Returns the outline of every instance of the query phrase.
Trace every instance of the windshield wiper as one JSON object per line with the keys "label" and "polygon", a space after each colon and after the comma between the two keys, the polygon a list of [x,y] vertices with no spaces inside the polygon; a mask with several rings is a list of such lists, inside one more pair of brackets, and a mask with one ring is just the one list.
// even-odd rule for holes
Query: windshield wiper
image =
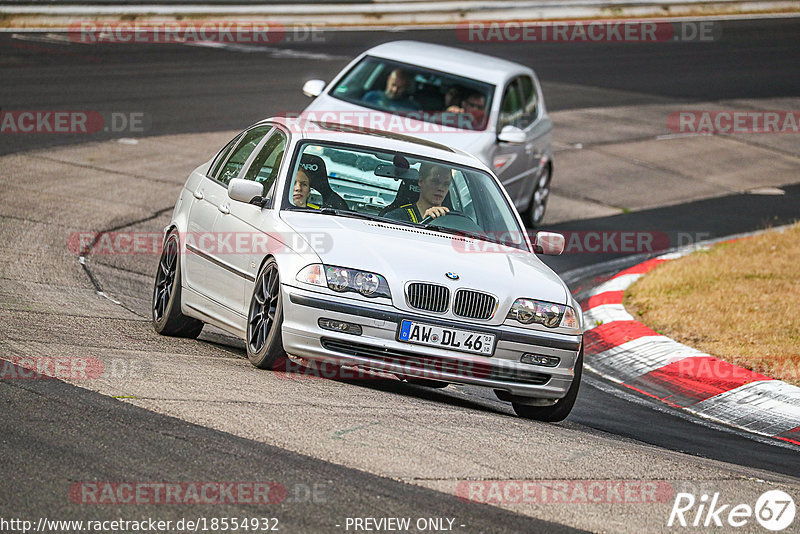
{"label": "windshield wiper", "polygon": [[330,215],[355,218],[374,221],[408,225],[410,223],[406,223],[403,221],[399,221],[375,215],[349,210],[336,209],[327,207],[319,210],[318,212],[325,215]]}
{"label": "windshield wiper", "polygon": [[328,207],[323,207],[318,212],[324,215],[330,215],[365,219],[369,220],[373,219],[373,215],[364,214],[359,212],[348,210],[337,209]]}
{"label": "windshield wiper", "polygon": [[343,216],[348,217],[368,219],[371,220],[378,217],[372,215],[364,214],[355,211],[338,209],[327,207],[317,209],[305,207],[293,206],[286,208],[293,211],[300,211],[308,213],[314,213],[326,215]]}

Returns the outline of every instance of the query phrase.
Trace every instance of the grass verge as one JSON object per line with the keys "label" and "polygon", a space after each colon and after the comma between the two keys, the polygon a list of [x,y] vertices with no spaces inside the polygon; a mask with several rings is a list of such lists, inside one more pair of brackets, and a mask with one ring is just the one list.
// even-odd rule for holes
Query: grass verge
{"label": "grass verge", "polygon": [[739,366],[800,386],[800,221],[782,232],[774,231],[733,242],[721,243],[708,250],[699,251],[679,259],[663,263],[632,285],[625,293],[624,303],[627,310],[639,321],[668,337]]}

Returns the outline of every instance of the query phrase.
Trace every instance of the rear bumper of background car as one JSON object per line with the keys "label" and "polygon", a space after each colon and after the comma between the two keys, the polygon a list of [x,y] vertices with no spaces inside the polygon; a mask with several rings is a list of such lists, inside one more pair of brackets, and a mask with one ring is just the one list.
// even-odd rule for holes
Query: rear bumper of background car
{"label": "rear bumper of background car", "polygon": [[[513,395],[546,399],[559,399],[565,395],[574,377],[574,366],[583,336],[535,331],[517,328],[463,324],[400,311],[389,305],[356,302],[350,299],[316,293],[283,284],[284,321],[283,326],[283,344],[287,353],[312,360],[367,367],[405,376],[438,379],[446,382],[479,385],[505,391]],[[497,338],[493,356],[484,356],[397,341],[398,329],[403,318],[451,328],[496,334]],[[360,325],[361,335],[322,329],[319,324],[320,318]],[[560,365],[549,367],[519,362],[524,353],[560,357]]]}

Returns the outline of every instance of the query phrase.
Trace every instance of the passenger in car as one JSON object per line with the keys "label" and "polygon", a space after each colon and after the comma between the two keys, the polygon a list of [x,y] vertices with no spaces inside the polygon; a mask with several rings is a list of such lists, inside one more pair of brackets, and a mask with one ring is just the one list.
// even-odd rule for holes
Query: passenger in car
{"label": "passenger in car", "polygon": [[451,106],[461,107],[461,103],[464,97],[466,91],[462,86],[458,85],[451,85],[444,94],[443,98],[444,104],[443,109],[448,111]]}
{"label": "passenger in car", "polygon": [[296,174],[293,190],[293,204],[297,207],[304,207],[314,209],[320,209],[320,206],[308,202],[311,190],[309,177],[303,169],[299,168]]}
{"label": "passenger in car", "polygon": [[442,166],[423,162],[420,167],[419,190],[419,199],[414,203],[409,203],[387,213],[386,218],[417,223],[427,217],[436,218],[446,214],[450,211],[448,207],[442,205],[448,193],[452,177],[450,169]]}
{"label": "passenger in car", "polygon": [[472,91],[465,96],[459,104],[452,104],[445,110],[450,113],[458,113],[463,115],[459,119],[459,127],[466,129],[478,129],[483,122],[485,118],[486,96],[481,93],[476,91]]}
{"label": "passenger in car", "polygon": [[362,97],[362,102],[386,109],[396,111],[413,111],[419,109],[410,97],[410,92],[414,78],[407,71],[398,68],[392,71],[387,78],[386,86],[384,91],[374,90],[368,92]]}

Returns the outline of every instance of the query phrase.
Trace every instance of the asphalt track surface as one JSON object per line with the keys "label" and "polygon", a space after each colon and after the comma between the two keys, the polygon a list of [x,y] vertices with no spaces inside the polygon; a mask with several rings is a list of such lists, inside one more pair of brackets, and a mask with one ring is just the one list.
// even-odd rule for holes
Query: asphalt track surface
{"label": "asphalt track surface", "polygon": [[[537,70],[551,111],[639,103],[798,96],[800,88],[796,67],[800,62],[800,19],[723,22],[723,39],[714,43],[619,44],[463,44],[451,32],[433,31],[324,33],[325,43],[285,43],[294,55],[291,60],[275,57],[272,51],[246,53],[192,46],[132,45],[75,45],[68,47],[0,35],[0,106],[7,109],[83,109],[143,112],[150,118],[146,135],[156,135],[240,129],[260,117],[302,109],[306,101],[298,89],[309,77],[328,79],[363,48],[401,37],[464,46],[530,65]],[[0,393],[6,413],[20,414],[13,422],[3,417],[3,448],[8,457],[26,457],[34,449],[36,461],[4,468],[4,478],[17,489],[3,496],[4,509],[40,515],[51,496],[45,485],[24,480],[46,481],[57,474],[109,480],[136,477],[142,480],[177,478],[233,479],[239,473],[296,480],[345,479],[353,490],[328,504],[331,513],[343,516],[366,515],[380,495],[382,509],[394,515],[451,515],[470,518],[470,525],[481,531],[502,532],[500,525],[512,525],[508,531],[557,531],[554,526],[490,507],[461,503],[454,497],[385,479],[151,413],[57,381],[21,385],[0,382]],[[707,458],[800,478],[798,450],[765,442],[717,426],[697,424],[687,417],[589,375],[569,421],[630,439]],[[693,203],[559,225],[552,229],[588,228],[599,229],[658,228],[662,230],[705,232],[709,238],[758,229],[767,224],[782,224],[800,218],[800,187],[788,187],[784,196],[732,195]],[[87,141],[84,136],[40,136],[0,136],[0,154]],[[312,532],[319,527],[307,506],[286,503],[287,522]],[[558,272],[589,266],[610,258],[586,254],[554,259],[549,262]],[[121,451],[114,462],[96,462],[108,450]],[[111,418],[120,422],[110,429],[104,422]],[[200,448],[191,446],[193,440],[211,444]],[[576,283],[584,286],[603,272]],[[193,473],[192,464],[206,467]]]}

